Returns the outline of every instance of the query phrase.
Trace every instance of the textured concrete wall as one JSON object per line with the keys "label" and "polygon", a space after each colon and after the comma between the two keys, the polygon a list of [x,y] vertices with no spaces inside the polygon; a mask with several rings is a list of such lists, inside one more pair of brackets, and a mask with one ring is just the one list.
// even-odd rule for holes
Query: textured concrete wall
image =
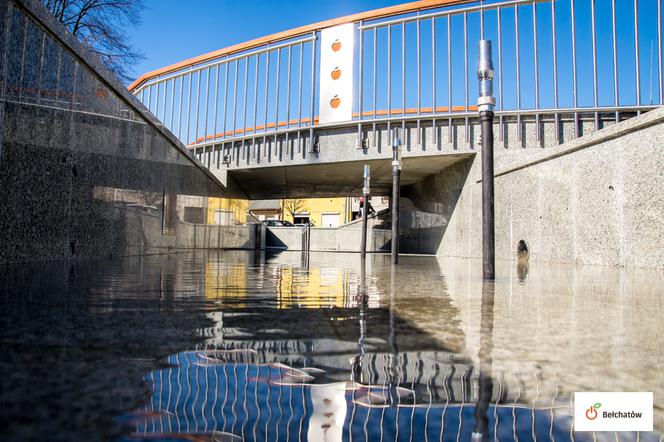
{"label": "textured concrete wall", "polygon": [[[496,155],[495,205],[496,209],[496,254],[499,259],[514,259],[517,242],[523,238],[530,246],[531,260],[660,268],[664,268],[664,185],[664,107],[549,150],[531,150],[526,156],[497,147]],[[481,153],[404,190],[402,250],[419,250],[450,256],[481,257]]]}
{"label": "textured concrete wall", "polygon": [[[310,228],[310,235],[309,250],[313,252],[329,251],[348,252],[360,252],[361,234],[361,224],[353,224],[354,228],[348,226],[337,228]],[[297,227],[268,227],[266,246],[273,249],[290,250],[301,250],[305,247],[304,238],[304,229]],[[367,252],[382,252],[389,251],[391,234],[389,230],[374,228],[369,228],[367,235]]]}
{"label": "textured concrete wall", "polygon": [[[0,7],[0,262],[116,256],[172,248],[205,246],[205,241],[200,240],[200,229],[185,221],[188,201],[205,201],[207,196],[226,196],[221,183],[195,160],[173,135],[166,131],[153,116],[55,21],[37,0],[2,0]],[[247,235],[254,227],[246,227],[245,231],[228,233],[229,238],[215,242],[253,248],[253,241]],[[164,226],[165,200],[170,202],[173,213],[165,230]],[[209,233],[211,243],[215,243],[212,229]]]}

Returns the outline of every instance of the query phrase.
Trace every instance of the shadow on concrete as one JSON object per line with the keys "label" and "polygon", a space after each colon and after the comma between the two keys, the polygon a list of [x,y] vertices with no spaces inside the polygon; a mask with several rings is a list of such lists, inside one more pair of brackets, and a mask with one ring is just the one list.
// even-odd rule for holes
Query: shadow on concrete
{"label": "shadow on concrete", "polygon": [[463,159],[435,174],[429,176],[420,182],[403,188],[401,192],[400,229],[400,253],[425,253],[436,254],[451,218],[455,210],[460,196],[467,180],[474,158]]}

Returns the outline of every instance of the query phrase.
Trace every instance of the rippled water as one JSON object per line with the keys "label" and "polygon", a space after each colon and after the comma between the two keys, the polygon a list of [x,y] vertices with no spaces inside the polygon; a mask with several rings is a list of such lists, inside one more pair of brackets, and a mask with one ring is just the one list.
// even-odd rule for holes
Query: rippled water
{"label": "rippled water", "polygon": [[[626,440],[661,441],[664,430],[664,322],[663,273],[653,271],[533,264],[528,268],[509,262],[499,263],[496,284],[481,284],[479,261],[405,256],[393,271],[386,256],[370,256],[363,269],[358,255],[284,252],[276,255],[229,251],[165,255],[92,263],[8,267],[1,270],[0,327],[0,440],[164,440],[217,441],[248,440],[373,441],[470,440],[472,431],[483,433],[486,440]],[[571,399],[574,391],[654,391],[655,433],[573,433]]]}

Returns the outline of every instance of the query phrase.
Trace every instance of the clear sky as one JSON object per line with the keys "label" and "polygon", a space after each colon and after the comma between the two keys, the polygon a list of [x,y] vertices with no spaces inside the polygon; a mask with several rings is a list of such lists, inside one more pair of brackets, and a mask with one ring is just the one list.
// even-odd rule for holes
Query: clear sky
{"label": "clear sky", "polygon": [[[496,71],[496,94],[498,109],[550,109],[556,107],[556,95],[559,108],[594,106],[591,0],[575,0],[575,27],[572,27],[571,0],[555,0],[557,95],[554,94],[552,7],[551,2],[537,2],[535,16],[530,3],[502,8],[502,56],[498,58],[497,10],[487,11],[484,16],[485,38],[494,41],[494,65],[502,61],[502,72]],[[134,69],[137,75],[215,50],[263,36],[324,20],[401,3],[404,0],[338,0],[331,2],[312,0],[147,0],[141,28],[128,30],[137,49],[145,53],[146,59]],[[362,110],[372,109],[374,95],[377,110],[417,107],[418,91],[422,107],[435,106],[474,104],[477,92],[476,51],[480,33],[480,13],[470,12],[467,17],[468,43],[464,41],[464,16],[459,14],[449,18],[424,19],[421,25],[421,73],[417,73],[415,23],[405,26],[406,61],[400,56],[401,26],[392,28],[391,81],[388,94],[387,28],[377,31],[377,61],[374,67],[371,45],[364,46]],[[616,0],[616,61],[619,105],[634,105],[637,100],[635,39],[639,46],[640,86],[639,94],[642,104],[660,103],[657,25],[657,0],[638,0],[638,32],[635,32],[634,0]],[[615,102],[612,15],[610,0],[596,0],[597,106],[613,106]],[[239,82],[222,97],[243,117],[234,123],[236,111],[217,116],[241,128],[264,123],[258,118],[254,123],[252,111],[247,117],[243,111],[245,103],[263,103],[262,89],[248,88],[246,98],[239,92],[246,89],[245,83],[254,84],[253,69],[245,60],[227,66],[224,78],[239,77]],[[267,111],[259,110],[257,117],[269,122],[289,114],[308,118],[307,109],[300,116],[299,101],[308,102],[311,88],[293,83],[290,94],[304,93],[302,97],[293,95],[288,105],[283,84],[279,92],[280,99],[268,99]],[[186,78],[196,98],[209,81],[207,75],[222,78],[218,68],[207,73],[193,74]],[[270,54],[272,61],[281,56],[281,84],[287,79],[286,50]],[[163,87],[147,97],[151,107],[162,94],[162,108],[155,112],[173,114],[164,107]],[[576,101],[574,95],[572,41],[572,28],[576,33]],[[450,29],[451,66],[447,65],[447,25]],[[277,62],[271,62],[268,78],[275,83]],[[169,93],[177,93],[184,79],[170,85]],[[199,109],[204,102],[194,98],[187,106]],[[436,65],[435,95],[431,83],[434,60]],[[435,28],[435,55],[431,43],[432,27]],[[365,41],[373,37],[373,30],[363,32]],[[264,62],[259,62],[259,78],[263,78]],[[466,72],[463,61],[467,50],[469,64]],[[535,53],[539,64],[537,77],[534,68]],[[253,71],[246,81],[240,73]],[[377,72],[375,91],[372,82],[373,72]],[[275,95],[275,85],[269,87],[269,94]],[[308,65],[306,50],[301,63]],[[537,46],[534,45],[534,29],[537,29]],[[298,64],[301,56],[296,52],[293,56]],[[518,42],[515,30],[517,20],[519,32]],[[353,110],[358,111],[359,94]],[[406,71],[405,81],[401,73],[403,65]],[[420,74],[421,84],[414,80]],[[537,86],[539,103],[535,102]]]}
{"label": "clear sky", "polygon": [[127,30],[136,48],[145,54],[147,58],[135,66],[135,76],[198,55],[263,36],[324,20],[406,2],[405,0],[338,0],[332,1],[308,0],[146,0],[147,9],[143,13],[141,28]]}

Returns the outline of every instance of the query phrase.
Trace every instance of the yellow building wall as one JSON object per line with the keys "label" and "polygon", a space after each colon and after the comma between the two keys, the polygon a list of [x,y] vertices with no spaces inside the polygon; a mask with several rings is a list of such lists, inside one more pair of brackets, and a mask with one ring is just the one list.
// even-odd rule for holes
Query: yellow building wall
{"label": "yellow building wall", "polygon": [[246,267],[241,264],[220,265],[213,262],[207,262],[205,266],[205,295],[207,299],[216,300],[226,302],[234,307],[239,308],[247,307],[244,301],[247,295],[246,278]]}
{"label": "yellow building wall", "polygon": [[[303,199],[304,205],[302,212],[308,212],[310,221],[313,222],[315,227],[322,227],[322,213],[339,213],[339,225],[342,225],[350,221],[349,217],[350,207],[347,207],[347,198],[342,197],[340,198],[317,198]],[[284,219],[294,223],[294,217],[284,208]],[[284,202],[282,200],[282,207],[284,207]]]}
{"label": "yellow building wall", "polygon": [[294,308],[317,308],[348,307],[356,305],[356,300],[352,299],[349,289],[348,275],[342,269],[330,269],[312,268],[305,272],[297,268],[285,267],[278,269],[277,276],[278,281],[277,302],[277,308],[283,309]]}
{"label": "yellow building wall", "polygon": [[207,224],[215,224],[215,210],[232,211],[234,214],[234,219],[236,223],[244,224],[247,220],[247,214],[249,207],[249,200],[224,198],[218,198],[210,197],[208,199]]}

